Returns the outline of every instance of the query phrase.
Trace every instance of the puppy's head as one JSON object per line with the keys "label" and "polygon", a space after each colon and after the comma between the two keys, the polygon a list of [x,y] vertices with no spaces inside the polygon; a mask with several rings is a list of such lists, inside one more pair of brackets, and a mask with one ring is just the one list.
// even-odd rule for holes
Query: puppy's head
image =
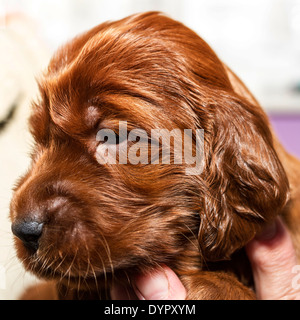
{"label": "puppy's head", "polygon": [[[199,254],[199,262],[225,259],[251,239],[263,223],[272,219],[286,203],[288,192],[287,179],[273,147],[272,138],[266,117],[259,107],[250,103],[235,93],[222,64],[206,43],[193,32],[181,24],[157,13],[148,13],[129,17],[117,22],[103,24],[76,38],[57,52],[40,82],[41,99],[34,104],[30,125],[35,142],[30,170],[18,182],[11,205],[11,216],[18,255],[27,269],[43,277],[62,279],[66,278],[69,283],[80,278],[96,278],[116,270],[143,269],[163,263],[173,266],[192,250]],[[127,135],[120,136],[120,123],[126,123],[127,131],[140,130],[150,138],[152,129],[180,130],[178,131],[204,129],[204,143],[201,161],[203,169],[195,175],[187,174],[188,164],[154,162],[100,163],[101,146],[106,142],[98,137],[99,131],[116,132],[116,137],[108,148],[114,149],[118,161],[125,145],[133,147],[128,152],[142,153],[142,149],[134,148],[134,141]],[[170,152],[173,159],[174,151],[171,146]]]}

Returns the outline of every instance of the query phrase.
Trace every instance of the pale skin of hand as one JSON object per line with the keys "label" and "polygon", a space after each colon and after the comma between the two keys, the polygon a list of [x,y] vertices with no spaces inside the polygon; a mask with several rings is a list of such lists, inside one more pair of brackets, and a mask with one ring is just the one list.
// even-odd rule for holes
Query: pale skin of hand
{"label": "pale skin of hand", "polygon": [[[247,254],[252,266],[253,273],[257,298],[261,300],[300,300],[300,277],[295,274],[295,270],[300,273],[300,267],[297,268],[296,254],[288,230],[279,218],[273,224],[268,226],[262,233],[248,244],[246,248]],[[148,300],[184,300],[186,297],[186,290],[174,272],[166,266],[162,266],[161,268],[150,274],[138,276],[132,280],[134,289],[130,289],[119,286],[115,286],[111,292],[112,299],[117,300],[135,299]]]}

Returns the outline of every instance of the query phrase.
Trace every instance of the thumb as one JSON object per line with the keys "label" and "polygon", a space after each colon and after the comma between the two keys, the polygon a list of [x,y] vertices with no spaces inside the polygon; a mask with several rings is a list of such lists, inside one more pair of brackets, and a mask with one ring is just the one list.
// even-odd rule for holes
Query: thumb
{"label": "thumb", "polygon": [[186,291],[183,285],[175,273],[171,269],[166,266],[163,266],[152,273],[144,275],[140,275],[136,277],[134,283],[135,287],[135,291],[139,299],[144,300],[184,300],[186,297]]}
{"label": "thumb", "polygon": [[300,299],[300,286],[295,286],[295,273],[292,272],[297,264],[296,256],[292,241],[287,229],[279,218],[274,223],[270,225],[257,237],[246,246],[247,253],[252,266],[254,280],[257,297],[258,299],[267,300],[277,300],[286,299],[293,300]]}
{"label": "thumb", "polygon": [[171,269],[166,266],[162,266],[156,269],[150,273],[136,275],[131,281],[132,287],[128,287],[117,284],[115,284],[111,291],[111,296],[113,300],[133,300],[137,299],[144,300],[182,300],[186,299],[186,291],[183,285],[180,280],[177,276]]}

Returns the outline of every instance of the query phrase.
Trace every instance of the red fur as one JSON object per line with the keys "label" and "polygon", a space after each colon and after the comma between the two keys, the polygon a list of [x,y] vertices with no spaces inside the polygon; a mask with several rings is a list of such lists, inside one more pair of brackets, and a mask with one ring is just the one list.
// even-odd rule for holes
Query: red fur
{"label": "red fur", "polygon": [[[11,217],[13,222],[23,219],[36,219],[45,222],[37,253],[32,254],[16,239],[17,252],[26,269],[43,278],[57,281],[59,298],[108,298],[112,282],[127,282],[136,272],[146,272],[162,264],[168,265],[179,275],[187,289],[189,299],[250,299],[256,297],[250,288],[251,274],[247,265],[241,266],[244,245],[251,240],[264,224],[273,220],[285,207],[289,197],[289,183],[284,169],[278,157],[266,115],[244,86],[221,62],[209,46],[195,33],[180,23],[158,13],[151,12],[132,16],[116,22],[104,23],[76,38],[64,46],[55,54],[39,84],[42,97],[33,106],[30,128],[36,142],[32,156],[32,164],[26,175],[18,183],[11,206]],[[205,169],[199,176],[185,175],[185,165],[99,165],[95,159],[96,133],[102,125],[113,129],[119,120],[127,120],[129,128],[141,128],[147,131],[157,128],[205,129]]]}

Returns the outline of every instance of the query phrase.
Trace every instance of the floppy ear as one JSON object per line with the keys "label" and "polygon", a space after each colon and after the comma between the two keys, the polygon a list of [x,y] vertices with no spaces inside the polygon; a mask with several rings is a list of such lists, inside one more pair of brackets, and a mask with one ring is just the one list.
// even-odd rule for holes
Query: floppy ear
{"label": "floppy ear", "polygon": [[287,202],[289,194],[289,189],[287,177],[274,149],[270,130],[267,118],[259,106],[252,105],[242,98],[231,92],[214,89],[206,89],[210,102],[201,102],[202,107],[197,107],[197,113],[201,120],[206,113],[206,119],[210,119],[210,125],[205,126],[210,129],[206,133],[206,168],[202,177],[207,188],[203,193],[203,210],[200,217],[199,244],[205,259],[209,261],[227,259],[236,250],[244,246],[260,229],[264,222],[268,222],[276,216]]}

